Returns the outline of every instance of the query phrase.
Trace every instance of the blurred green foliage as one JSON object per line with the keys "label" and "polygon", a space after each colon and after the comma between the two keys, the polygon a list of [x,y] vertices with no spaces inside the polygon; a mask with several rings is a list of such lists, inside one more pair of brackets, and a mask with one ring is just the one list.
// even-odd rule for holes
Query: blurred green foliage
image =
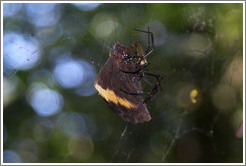
{"label": "blurred green foliage", "polygon": [[[57,4],[56,10],[60,12],[60,19],[55,25],[44,28],[36,28],[26,17],[24,7],[15,16],[4,18],[3,22],[4,32],[13,31],[32,36],[40,42],[42,49],[42,58],[34,68],[24,71],[19,70],[9,75],[4,75],[5,79],[10,79],[14,76],[18,78],[14,82],[18,85],[14,92],[4,94],[3,124],[6,131],[3,149],[15,151],[20,157],[23,162],[51,162],[60,163],[67,162],[71,163],[90,162],[100,163],[111,162],[166,162],[177,163],[181,162],[224,163],[243,162],[243,140],[234,136],[243,118],[243,4],[235,3],[190,3],[161,4],[157,3],[121,4],[102,4],[92,10],[84,11],[71,4]],[[97,93],[87,96],[80,96],[70,89],[62,88],[52,76],[54,66],[53,59],[59,59],[63,52],[70,52],[72,57],[84,60],[88,62],[94,61],[94,66],[97,72],[106,60],[114,42],[118,41],[125,45],[129,45],[138,39],[147,48],[147,35],[134,31],[134,28],[147,30],[148,25],[154,34],[156,46],[154,53],[147,58],[150,63],[149,70],[163,75],[162,90],[147,106],[152,117],[151,122],[135,125],[127,124],[111,111],[101,97]],[[47,117],[38,116],[28,102],[28,90],[34,82],[41,82],[51,89],[55,89],[63,96],[64,105],[60,113]],[[82,115],[85,119],[86,129],[82,134],[75,136],[68,135],[63,129],[72,130],[76,127],[67,122],[66,118],[72,112],[73,116]],[[31,76],[43,69],[50,71],[50,75],[39,73],[34,80]],[[193,89],[198,92],[194,103],[191,98],[190,93]],[[65,117],[62,127],[58,125],[61,115]],[[54,48],[59,48],[58,53],[53,54]],[[7,86],[8,82],[4,82],[3,87]]]}

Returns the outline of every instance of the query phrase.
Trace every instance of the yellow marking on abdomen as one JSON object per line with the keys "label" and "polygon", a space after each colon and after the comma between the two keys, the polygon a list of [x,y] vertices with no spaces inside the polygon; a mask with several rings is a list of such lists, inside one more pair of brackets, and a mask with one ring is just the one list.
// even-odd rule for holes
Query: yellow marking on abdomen
{"label": "yellow marking on abdomen", "polygon": [[144,59],[140,61],[142,62],[139,64],[144,65],[148,62]]}
{"label": "yellow marking on abdomen", "polygon": [[129,109],[132,108],[137,108],[137,106],[125,99],[118,96],[114,93],[115,92],[109,89],[106,89],[106,90],[101,87],[101,86],[96,83],[94,86],[95,86],[95,87],[98,91],[100,95],[104,98],[105,98],[105,99],[108,103],[109,101],[114,103],[115,104],[119,104]]}

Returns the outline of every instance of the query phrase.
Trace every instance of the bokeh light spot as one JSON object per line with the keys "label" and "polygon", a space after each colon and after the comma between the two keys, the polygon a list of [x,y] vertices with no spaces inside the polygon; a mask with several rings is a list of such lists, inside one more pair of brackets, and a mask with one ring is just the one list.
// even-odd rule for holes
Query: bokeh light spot
{"label": "bokeh light spot", "polygon": [[22,6],[22,4],[20,3],[3,3],[3,17],[5,18],[10,17],[15,15],[21,10]]}
{"label": "bokeh light spot", "polygon": [[71,4],[77,7],[77,8],[83,11],[90,11],[95,9],[101,4],[99,3],[73,3]]}
{"label": "bokeh light spot", "polygon": [[184,35],[182,40],[184,41],[180,42],[179,43],[177,46],[177,50],[178,48],[179,52],[182,52],[182,55],[190,56],[196,58],[202,58],[207,56],[212,52],[211,41],[206,38],[206,36],[197,33],[193,33],[189,35]]}
{"label": "bokeh light spot", "polygon": [[226,68],[225,75],[224,73],[223,80],[225,81],[233,87],[233,88],[238,90],[240,91],[244,90],[242,89],[243,87],[243,57],[241,52],[237,52],[235,56],[230,63]]}
{"label": "bokeh light spot", "polygon": [[[44,117],[36,117],[36,118],[32,120],[34,120],[32,128],[34,139],[38,142],[44,142],[48,140],[49,140],[53,133],[54,133],[53,129],[52,125],[53,126],[49,119]],[[48,124],[43,124],[43,123],[47,123]]]}
{"label": "bokeh light spot", "polygon": [[32,37],[30,36],[24,36],[24,35],[12,32],[6,32],[8,33],[4,33],[3,38],[3,66],[4,72],[8,72],[10,70],[27,70],[35,66],[35,65],[38,61],[41,55],[40,47],[38,41]]}
{"label": "bokeh light spot", "polygon": [[[157,21],[154,21],[150,22],[145,25],[144,24],[143,30],[147,31],[149,26],[150,30],[154,35],[155,46],[159,46],[163,45],[166,39],[167,35],[166,28],[161,22]],[[139,32],[141,33],[142,42],[143,41],[145,41],[145,44],[147,44],[147,34]]]}
{"label": "bokeh light spot", "polygon": [[86,130],[86,123],[84,118],[82,114],[77,113],[73,112],[69,112],[61,114],[58,118],[57,124],[59,128],[69,136],[72,137],[78,137],[82,135]]}
{"label": "bokeh light spot", "polygon": [[59,10],[55,10],[57,4],[53,3],[29,3],[24,7],[26,7],[26,11],[29,21],[33,23],[35,26],[40,27],[46,27],[54,25],[57,23],[60,17],[60,13]]}
{"label": "bokeh light spot", "polygon": [[60,93],[50,89],[46,88],[44,85],[40,84],[37,84],[32,86],[29,92],[29,102],[33,108],[36,113],[41,116],[50,116],[60,112],[63,106],[63,98]]}
{"label": "bokeh light spot", "polygon": [[94,16],[92,21],[91,23],[91,27],[93,30],[93,35],[98,38],[102,38],[104,39],[110,35],[115,34],[113,33],[115,29],[119,29],[120,27],[119,23],[117,22],[114,23],[112,16],[106,13],[101,13]]}
{"label": "bokeh light spot", "polygon": [[227,113],[233,111],[233,110],[235,107],[237,100],[236,94],[234,89],[229,86],[225,84],[219,84],[212,92],[212,100],[214,105],[218,110],[219,111],[223,113]]}
{"label": "bokeh light spot", "polygon": [[96,34],[100,37],[105,37],[109,35],[113,32],[114,28],[114,22],[109,20],[110,21],[101,22],[96,28]]}
{"label": "bokeh light spot", "polygon": [[3,76],[3,106],[5,107],[9,104],[15,99],[16,99],[18,93],[17,90],[20,83],[19,78],[17,76],[13,75],[11,76]]}
{"label": "bokeh light spot", "polygon": [[240,109],[238,109],[235,111],[233,113],[231,117],[231,123],[235,131],[237,130],[240,125],[241,122],[242,124],[243,118],[243,111],[241,107]]}
{"label": "bokeh light spot", "polygon": [[84,73],[87,71],[84,71],[82,66],[76,61],[71,60],[69,61],[65,61],[61,63],[57,64],[54,70],[54,74],[56,79],[61,86],[65,88],[73,88],[79,86],[83,82],[84,78]]}
{"label": "bokeh light spot", "polygon": [[75,139],[71,139],[69,142],[68,147],[70,155],[74,158],[77,159],[81,160],[86,159],[90,157],[94,149],[94,145],[93,140],[89,137],[86,138],[81,140]]}
{"label": "bokeh light spot", "polygon": [[79,61],[79,62],[83,68],[85,72],[83,73],[85,73],[84,77],[84,81],[81,86],[80,86],[76,89],[76,93],[82,96],[89,96],[95,93],[96,93],[96,91],[94,87],[94,82],[96,77],[96,73],[94,67],[92,65],[85,61]]}
{"label": "bokeh light spot", "polygon": [[14,151],[12,150],[4,150],[3,153],[3,163],[21,163],[22,161],[18,154]]}
{"label": "bokeh light spot", "polygon": [[93,85],[96,75],[94,67],[86,61],[78,59],[74,60],[68,56],[62,56],[56,61],[56,65],[53,71],[55,78],[60,85],[64,88],[72,88],[76,94],[83,96],[89,96],[95,93],[96,91]]}
{"label": "bokeh light spot", "polygon": [[11,142],[10,146],[11,148],[12,149],[19,154],[20,158],[21,158],[23,163],[30,162],[36,162],[38,154],[38,147],[36,143],[30,139],[28,138],[19,138],[21,139],[17,139]]}

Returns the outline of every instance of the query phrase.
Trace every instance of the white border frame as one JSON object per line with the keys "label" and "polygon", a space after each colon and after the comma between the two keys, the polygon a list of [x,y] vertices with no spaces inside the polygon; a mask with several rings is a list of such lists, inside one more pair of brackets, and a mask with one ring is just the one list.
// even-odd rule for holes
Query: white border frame
{"label": "white border frame", "polygon": [[[245,130],[245,75],[245,1],[1,1],[1,136],[3,136],[3,82],[3,30],[3,4],[6,3],[242,3],[243,5],[243,56],[243,109],[243,127]],[[1,165],[241,165],[245,165],[245,131],[244,129],[243,136],[243,163],[3,163],[3,137],[1,137]]]}

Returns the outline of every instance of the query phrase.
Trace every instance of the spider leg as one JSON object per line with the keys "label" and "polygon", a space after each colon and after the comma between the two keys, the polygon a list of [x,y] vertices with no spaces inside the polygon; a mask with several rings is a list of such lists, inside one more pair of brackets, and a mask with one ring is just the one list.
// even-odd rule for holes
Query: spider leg
{"label": "spider leg", "polygon": [[141,68],[135,71],[128,71],[122,70],[120,69],[121,72],[129,74],[134,74],[138,73],[143,69]]}
{"label": "spider leg", "polygon": [[[152,88],[150,92],[144,93],[145,92],[141,93],[134,93],[126,91],[122,89],[119,90],[127,94],[132,95],[140,95],[142,96],[147,95],[147,96],[143,101],[143,103],[147,103],[148,102],[160,91],[161,91],[161,85],[160,83],[163,78],[162,75],[157,74],[145,71],[143,71],[144,74],[154,77],[157,79],[156,83],[153,88]],[[147,82],[150,84],[152,83]]]}
{"label": "spider leg", "polygon": [[134,93],[128,92],[122,89],[119,90],[127,94],[134,95],[144,95],[144,93]]}
{"label": "spider leg", "polygon": [[146,75],[148,75],[156,78],[156,81],[157,79],[156,83],[150,92],[146,93],[148,94],[148,97],[144,100],[144,104],[145,103],[149,101],[160,91],[161,91],[162,87],[161,89],[161,85],[160,83],[163,78],[163,76],[158,74],[153,73],[145,71],[143,73]]}
{"label": "spider leg", "polygon": [[143,60],[144,59],[153,52],[155,47],[154,44],[154,40],[153,33],[149,31],[149,27],[148,30],[148,31],[141,30],[137,29],[133,29],[140,32],[146,33],[150,35],[151,43],[151,45],[152,49],[143,56]]}
{"label": "spider leg", "polygon": [[[149,50],[150,48],[150,34],[148,33],[148,45],[145,53],[146,55]],[[149,26],[148,28],[148,32],[150,32],[149,30]]]}

